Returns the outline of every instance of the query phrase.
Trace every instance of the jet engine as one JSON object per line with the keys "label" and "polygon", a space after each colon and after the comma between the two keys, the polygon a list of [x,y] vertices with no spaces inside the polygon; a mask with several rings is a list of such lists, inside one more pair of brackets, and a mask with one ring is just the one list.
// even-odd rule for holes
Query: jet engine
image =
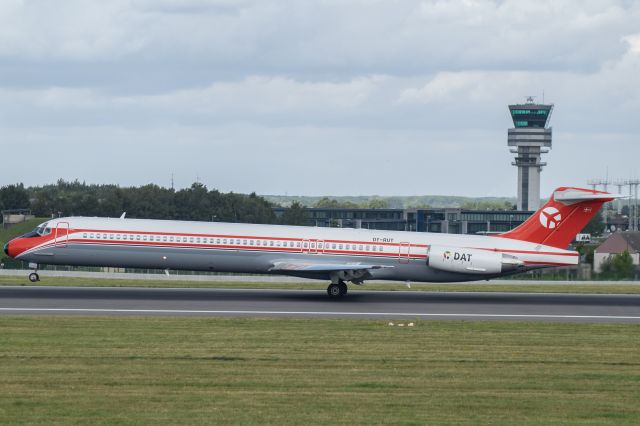
{"label": "jet engine", "polygon": [[497,274],[516,271],[524,266],[524,262],[514,256],[494,251],[441,246],[429,246],[427,250],[427,265],[432,268],[444,271],[471,274]]}

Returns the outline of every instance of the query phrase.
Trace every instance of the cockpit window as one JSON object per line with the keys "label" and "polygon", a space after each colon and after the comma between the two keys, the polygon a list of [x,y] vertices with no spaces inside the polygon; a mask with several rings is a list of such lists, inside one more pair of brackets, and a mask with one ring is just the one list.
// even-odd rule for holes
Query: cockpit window
{"label": "cockpit window", "polygon": [[37,227],[33,232],[35,232],[37,235],[42,236],[47,235],[51,233],[51,228],[47,226],[50,224],[47,222],[45,222]]}

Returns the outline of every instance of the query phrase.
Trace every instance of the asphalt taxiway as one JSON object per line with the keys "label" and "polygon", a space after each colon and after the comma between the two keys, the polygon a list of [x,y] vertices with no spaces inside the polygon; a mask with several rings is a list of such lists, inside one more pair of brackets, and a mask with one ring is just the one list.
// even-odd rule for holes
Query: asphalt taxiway
{"label": "asphalt taxiway", "polygon": [[609,322],[640,323],[640,295],[553,294],[549,293],[482,293],[403,291],[352,291],[340,300],[331,300],[324,291],[307,290],[220,289],[81,287],[12,286],[0,288],[0,314],[40,315],[44,314],[87,315],[221,316],[286,317],[332,317],[406,319],[441,319]]}

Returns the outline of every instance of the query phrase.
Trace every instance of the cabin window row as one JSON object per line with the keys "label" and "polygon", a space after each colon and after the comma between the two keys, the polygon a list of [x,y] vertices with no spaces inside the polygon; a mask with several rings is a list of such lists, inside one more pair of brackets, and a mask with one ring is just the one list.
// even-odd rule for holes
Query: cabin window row
{"label": "cabin window row", "polygon": [[143,234],[118,234],[96,233],[83,233],[83,238],[108,240],[129,241],[167,242],[205,244],[228,245],[234,245],[291,248],[301,248],[315,250],[338,250],[376,252],[384,252],[384,246],[356,244],[348,244],[313,242],[303,241],[305,242],[296,241],[264,240],[222,238],[174,236],[151,235]]}

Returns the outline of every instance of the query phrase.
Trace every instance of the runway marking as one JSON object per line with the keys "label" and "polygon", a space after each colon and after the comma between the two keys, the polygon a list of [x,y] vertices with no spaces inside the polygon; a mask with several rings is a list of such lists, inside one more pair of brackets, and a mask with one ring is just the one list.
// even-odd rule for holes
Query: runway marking
{"label": "runway marking", "polygon": [[270,315],[298,315],[331,316],[339,315],[354,316],[391,316],[414,317],[469,317],[492,318],[528,318],[551,319],[619,319],[640,320],[640,316],[587,315],[562,315],[540,314],[481,314],[459,313],[405,313],[383,312],[350,312],[328,311],[263,311],[241,310],[181,310],[159,309],[112,309],[90,308],[0,308],[0,312],[74,312],[97,313],[139,313],[192,314],[247,314]]}

